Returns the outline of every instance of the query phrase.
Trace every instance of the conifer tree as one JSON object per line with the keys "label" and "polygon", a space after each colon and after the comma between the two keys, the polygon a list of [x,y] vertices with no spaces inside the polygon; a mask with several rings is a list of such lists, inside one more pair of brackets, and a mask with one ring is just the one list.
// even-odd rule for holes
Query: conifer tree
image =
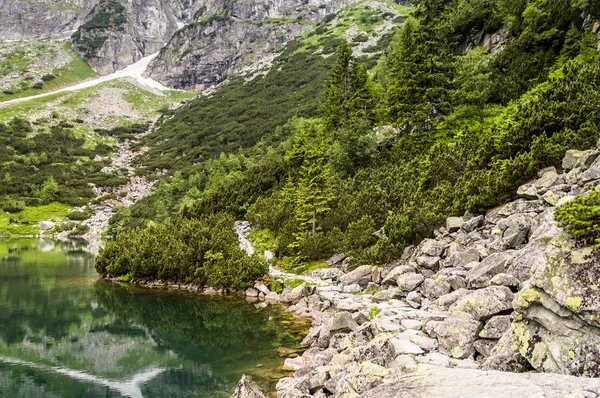
{"label": "conifer tree", "polygon": [[336,51],[337,61],[333,66],[328,79],[325,84],[324,103],[322,108],[325,124],[325,130],[329,132],[337,129],[350,127],[358,119],[371,119],[372,95],[369,86],[366,68],[358,63],[352,53],[352,48],[348,42],[343,41]]}

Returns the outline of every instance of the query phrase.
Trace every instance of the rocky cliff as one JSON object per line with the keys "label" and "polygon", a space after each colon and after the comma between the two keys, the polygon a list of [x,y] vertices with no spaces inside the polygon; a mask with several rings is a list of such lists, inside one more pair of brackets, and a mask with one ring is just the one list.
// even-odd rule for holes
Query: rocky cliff
{"label": "rocky cliff", "polygon": [[30,40],[44,38],[59,33],[68,32],[76,28],[82,19],[97,2],[97,0],[88,1],[78,0],[31,1],[26,0],[0,0],[0,39],[5,40]]}
{"label": "rocky cliff", "polygon": [[[537,179],[519,188],[519,199],[499,207],[484,215],[449,218],[444,227],[435,231],[435,237],[406,250],[402,258],[382,267],[362,266],[344,274],[343,254],[330,260],[339,267],[313,271],[312,278],[294,289],[286,288],[280,297],[260,286],[247,290],[246,295],[291,302],[290,312],[313,318],[315,325],[303,342],[308,350],[300,357],[287,359],[284,366],[295,371],[294,377],[282,379],[277,385],[278,397],[460,397],[510,395],[555,397],[574,396],[599,396],[600,388],[600,366],[600,300],[597,291],[600,278],[600,249],[574,240],[562,230],[553,217],[554,210],[600,185],[600,144],[590,151],[567,151],[561,170],[550,168],[540,171]],[[563,374],[550,375],[534,371]]]}
{"label": "rocky cliff", "polygon": [[219,84],[232,75],[249,68],[251,73],[270,68],[268,59],[278,52],[288,41],[313,29],[316,22],[320,22],[326,15],[334,13],[353,0],[339,0],[331,1],[317,0],[305,1],[241,0],[234,2],[209,2],[201,7],[195,14],[195,21],[175,33],[173,37],[150,66],[150,76],[164,84],[179,88],[200,90]]}
{"label": "rocky cliff", "polygon": [[183,0],[172,1],[164,0],[140,0],[129,2],[118,0],[100,0],[85,17],[82,24],[73,35],[74,48],[99,74],[108,74],[124,68],[144,57],[159,51],[170,38],[173,33],[191,19],[195,6],[195,2]]}

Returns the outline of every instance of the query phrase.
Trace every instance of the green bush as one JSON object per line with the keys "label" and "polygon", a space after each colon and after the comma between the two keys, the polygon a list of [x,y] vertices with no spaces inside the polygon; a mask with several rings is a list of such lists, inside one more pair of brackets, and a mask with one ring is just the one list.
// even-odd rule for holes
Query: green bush
{"label": "green bush", "polygon": [[238,239],[233,229],[234,218],[225,214],[217,214],[193,220],[181,218],[162,225],[152,226],[142,230],[136,229],[119,234],[115,240],[108,242],[97,258],[95,269],[101,274],[116,276],[130,275],[135,279],[147,279],[179,282],[228,289],[242,289],[252,285],[254,281],[265,275],[268,270],[266,264],[258,255],[248,256],[240,249]]}
{"label": "green bush", "polygon": [[77,221],[81,221],[89,219],[91,217],[91,213],[88,211],[74,211],[66,215],[66,217],[70,220]]}
{"label": "green bush", "polygon": [[20,200],[14,200],[11,199],[3,201],[2,205],[2,209],[4,212],[11,213],[17,213],[23,211],[25,208],[25,202]]}
{"label": "green bush", "polygon": [[34,84],[30,87],[33,89],[40,90],[43,88],[43,84],[42,82],[38,82]]}
{"label": "green bush", "polygon": [[600,246],[600,191],[595,190],[586,195],[580,196],[562,206],[555,209],[554,216],[560,226],[570,235],[587,243],[593,243]]}
{"label": "green bush", "polygon": [[52,74],[47,74],[41,77],[41,79],[42,81],[47,82],[54,80],[56,77]]}

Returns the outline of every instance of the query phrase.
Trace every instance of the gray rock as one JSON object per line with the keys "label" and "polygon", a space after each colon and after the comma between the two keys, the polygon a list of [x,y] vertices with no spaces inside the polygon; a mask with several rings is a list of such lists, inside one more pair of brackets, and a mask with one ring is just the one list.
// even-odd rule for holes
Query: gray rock
{"label": "gray rock", "polygon": [[238,383],[234,392],[231,398],[267,398],[263,390],[255,383],[249,379],[243,374],[241,379]]}
{"label": "gray rock", "polygon": [[542,197],[547,203],[553,206],[554,206],[564,197],[568,195],[564,192],[549,190]]}
{"label": "gray rock", "polygon": [[373,266],[368,265],[364,265],[359,267],[352,271],[340,277],[341,284],[348,285],[357,284],[362,287],[366,287],[369,282],[375,282],[380,281],[381,268]]}
{"label": "gray rock", "polygon": [[480,354],[485,357],[489,357],[492,353],[494,349],[498,342],[498,340],[481,339],[474,341],[473,345],[476,351]]}
{"label": "gray rock", "polygon": [[46,231],[51,230],[55,228],[55,223],[50,221],[42,221],[39,226],[42,231]]}
{"label": "gray rock", "polygon": [[301,299],[310,295],[313,290],[305,284],[303,284],[293,289],[288,293],[284,293],[282,296],[282,300],[294,303],[300,301]]}
{"label": "gray rock", "polygon": [[259,295],[259,290],[256,289],[252,287],[250,287],[245,291],[245,295],[248,297],[258,297]]}
{"label": "gray rock", "polygon": [[254,288],[265,295],[265,296],[269,294],[270,292],[269,288],[262,283],[255,283]]}
{"label": "gray rock", "polygon": [[336,268],[321,268],[323,269],[318,269],[313,271],[311,274],[312,277],[319,278],[324,280],[328,280],[337,281],[343,274],[343,273],[340,269]]}
{"label": "gray rock", "polygon": [[527,184],[520,186],[517,191],[517,195],[520,197],[527,199],[531,199],[533,200],[538,199],[537,191],[536,187],[530,184]]}
{"label": "gray rock", "polygon": [[483,330],[479,333],[479,337],[486,339],[500,339],[506,332],[510,328],[511,320],[511,315],[502,315],[500,316],[495,316],[489,319],[485,324]]}
{"label": "gray rock", "polygon": [[464,221],[465,220],[461,217],[449,217],[446,221],[446,228],[450,234],[458,231],[461,227]]}
{"label": "gray rock", "polygon": [[407,294],[406,298],[407,302],[411,307],[416,308],[420,308],[421,304],[421,296],[418,292],[414,291],[412,291]]}
{"label": "gray rock", "polygon": [[501,273],[493,277],[490,281],[490,286],[505,286],[517,290],[520,284],[520,280],[510,274],[506,273]]}
{"label": "gray rock", "polygon": [[373,296],[373,300],[376,302],[390,301],[389,300],[401,297],[404,293],[398,288],[390,288],[386,290],[380,290],[376,292]]}
{"label": "gray rock", "polygon": [[474,217],[462,223],[461,228],[465,232],[469,233],[475,230],[480,227],[483,223],[485,219],[483,215],[478,215],[480,216]]}
{"label": "gray rock", "polygon": [[446,243],[442,242],[432,239],[426,239],[422,241],[422,242],[419,248],[421,253],[427,256],[434,257],[440,257],[447,245]]}
{"label": "gray rock", "polygon": [[345,253],[337,253],[331,257],[326,261],[326,264],[328,267],[332,267],[337,264],[341,263],[346,257]]}
{"label": "gray rock", "polygon": [[549,374],[514,374],[495,371],[484,371],[476,369],[452,368],[436,366],[421,366],[416,372],[407,374],[399,377],[393,381],[381,385],[362,394],[359,398],[437,398],[508,397],[513,396],[554,398],[594,396],[589,393],[600,390],[600,379],[582,379],[574,377]]}
{"label": "gray rock", "polygon": [[535,180],[533,184],[537,190],[538,193],[541,194],[545,193],[549,188],[560,183],[560,178],[554,167],[543,174],[539,179]]}
{"label": "gray rock", "polygon": [[423,295],[431,300],[434,300],[451,292],[451,287],[448,281],[449,278],[447,276],[438,274],[434,279],[426,279],[421,287],[421,291]]}
{"label": "gray rock", "polygon": [[531,277],[514,301],[516,315],[512,327],[514,334],[513,343],[534,368],[540,371],[559,373],[590,377],[600,377],[600,320],[597,315],[600,311],[600,295],[598,295],[598,280],[600,280],[600,255],[597,247],[577,245],[567,234],[560,234],[542,248],[545,261],[538,261]]}
{"label": "gray rock", "polygon": [[309,382],[304,378],[299,378],[287,377],[279,380],[276,386],[277,394],[277,398],[305,398],[309,396]]}
{"label": "gray rock", "polygon": [[436,306],[437,306],[443,311],[447,310],[455,303],[460,299],[470,294],[472,291],[465,289],[460,289],[455,291],[439,297],[435,302]]}
{"label": "gray rock", "polygon": [[354,320],[349,312],[341,312],[336,314],[329,328],[330,334],[343,333],[348,333],[354,330],[359,326]]}
{"label": "gray rock", "polygon": [[415,273],[415,268],[411,266],[407,265],[402,265],[394,268],[386,275],[382,282],[383,285],[397,285],[396,281],[400,275],[408,273]]}
{"label": "gray rock", "polygon": [[449,308],[451,312],[457,311],[463,313],[468,313],[478,320],[485,320],[495,315],[501,314],[513,308],[512,303],[514,295],[509,288],[501,286],[493,286],[483,289],[477,290],[459,300]]}
{"label": "gray rock", "polygon": [[461,312],[454,312],[451,316],[435,325],[433,332],[438,337],[440,352],[455,358],[461,359],[470,357],[474,352],[473,344],[481,328],[482,324],[470,314]]}
{"label": "gray rock", "polygon": [[475,288],[483,288],[488,286],[490,280],[496,275],[500,273],[504,273],[506,270],[506,263],[511,260],[513,256],[512,253],[506,252],[499,252],[501,253],[496,253],[489,256],[482,261],[480,265],[470,270],[467,274],[466,278],[468,287],[472,289]]}
{"label": "gray rock", "polygon": [[452,252],[444,261],[444,267],[460,267],[471,262],[480,260],[480,254],[476,249],[472,248],[466,248],[463,246],[457,246]]}
{"label": "gray rock", "polygon": [[424,267],[430,269],[434,269],[438,266],[440,261],[440,257],[434,257],[423,255],[424,256],[419,256],[416,258],[416,262],[420,267]]}
{"label": "gray rock", "polygon": [[581,151],[577,150],[568,150],[562,162],[562,167],[565,171],[569,171],[573,169],[578,168],[586,169],[593,164],[598,157],[600,153],[594,150]]}
{"label": "gray rock", "polygon": [[486,370],[496,370],[506,372],[526,372],[532,369],[527,360],[520,354],[513,342],[514,338],[513,330],[509,327],[500,339],[490,354],[485,360],[481,367]]}
{"label": "gray rock", "polygon": [[584,184],[595,180],[600,179],[600,158],[595,160],[585,172],[581,175],[581,179]]}
{"label": "gray rock", "polygon": [[415,273],[406,273],[402,274],[397,278],[396,283],[399,289],[403,292],[410,292],[414,290],[424,282],[425,278],[423,275]]}

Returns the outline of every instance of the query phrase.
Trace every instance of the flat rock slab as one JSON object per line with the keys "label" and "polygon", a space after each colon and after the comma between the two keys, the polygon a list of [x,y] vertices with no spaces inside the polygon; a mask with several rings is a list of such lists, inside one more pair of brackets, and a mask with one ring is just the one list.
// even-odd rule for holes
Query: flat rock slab
{"label": "flat rock slab", "polygon": [[600,379],[587,379],[554,374],[525,373],[521,374],[493,371],[485,371],[474,369],[447,368],[421,365],[417,372],[400,377],[394,382],[381,385],[362,394],[360,398],[464,398],[530,397],[558,398],[595,396],[593,392],[600,393]]}

